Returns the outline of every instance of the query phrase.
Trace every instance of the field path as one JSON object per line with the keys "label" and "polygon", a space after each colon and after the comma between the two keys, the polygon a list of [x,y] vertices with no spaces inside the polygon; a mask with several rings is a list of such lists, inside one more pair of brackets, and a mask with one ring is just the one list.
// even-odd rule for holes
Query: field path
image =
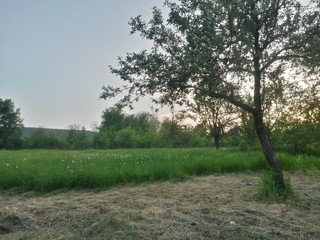
{"label": "field path", "polygon": [[182,182],[164,182],[118,187],[98,192],[91,191],[71,191],[37,196],[31,193],[20,194],[0,193],[0,239],[6,239],[11,240],[24,239],[320,239],[320,172],[297,172],[284,174],[290,177],[293,188],[298,200],[289,202],[285,204],[270,204],[253,200],[259,180],[259,175],[255,173],[247,173],[216,175],[195,178]]}

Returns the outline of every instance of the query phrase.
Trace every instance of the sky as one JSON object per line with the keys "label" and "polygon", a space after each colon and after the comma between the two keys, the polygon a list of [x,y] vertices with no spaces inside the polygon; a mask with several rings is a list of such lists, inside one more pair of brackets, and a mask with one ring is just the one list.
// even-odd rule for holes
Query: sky
{"label": "sky", "polygon": [[[125,56],[126,52],[136,52],[150,47],[151,43],[141,39],[138,34],[130,35],[130,27],[128,23],[130,18],[141,14],[146,21],[150,19],[153,6],[161,7],[164,0],[0,0],[0,98],[13,100],[16,107],[20,109],[25,127],[67,128],[69,125],[78,124],[90,129],[101,121],[102,110],[113,106],[116,100],[98,100],[103,85],[121,86],[122,81],[110,72],[108,65],[117,66],[117,56]],[[150,111],[150,100],[146,99],[137,105],[133,113],[144,111]],[[168,110],[164,109],[159,112],[159,117],[169,114]],[[303,4],[308,0],[302,0]]]}
{"label": "sky", "polygon": [[[117,66],[117,56],[125,56],[126,52],[135,52],[150,47],[151,43],[142,40],[138,34],[130,35],[130,27],[128,23],[130,18],[142,14],[146,20],[150,19],[153,5],[160,7],[164,4],[162,0],[27,0],[0,0],[0,98],[13,100],[16,107],[20,109],[25,127],[67,128],[70,124],[79,124],[89,129],[96,123],[100,122],[103,110],[114,105],[117,100],[98,100],[103,85],[121,85],[121,80],[109,72],[108,65]],[[146,100],[137,105],[133,113],[144,111],[150,111],[150,102]]]}

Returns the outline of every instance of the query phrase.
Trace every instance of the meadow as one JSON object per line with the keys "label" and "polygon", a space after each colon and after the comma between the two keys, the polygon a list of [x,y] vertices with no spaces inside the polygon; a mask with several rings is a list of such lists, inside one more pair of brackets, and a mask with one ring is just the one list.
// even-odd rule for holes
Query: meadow
{"label": "meadow", "polygon": [[[173,181],[186,179],[194,176],[207,175],[215,173],[245,172],[247,171],[254,172],[267,170],[268,166],[261,151],[240,151],[232,149],[225,149],[217,150],[210,148],[190,148],[188,149],[132,149],[98,150],[69,151],[55,150],[40,150],[0,151],[0,191],[11,190],[22,192],[30,191],[41,192],[49,192],[61,189],[104,189],[120,185],[169,180]],[[284,170],[320,170],[320,157],[304,155],[292,155],[285,153],[277,153]]]}

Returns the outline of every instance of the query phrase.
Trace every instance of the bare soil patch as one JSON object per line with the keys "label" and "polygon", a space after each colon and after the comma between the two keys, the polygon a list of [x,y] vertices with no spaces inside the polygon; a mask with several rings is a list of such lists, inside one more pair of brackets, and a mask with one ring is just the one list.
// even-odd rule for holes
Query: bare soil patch
{"label": "bare soil patch", "polygon": [[254,196],[257,191],[257,187],[259,180],[259,174],[253,173],[248,173],[217,175],[198,177],[182,182],[164,182],[114,188],[98,192],[88,191],[71,191],[46,195],[0,193],[0,239],[14,240],[19,239],[141,239],[320,239],[320,172],[295,172],[285,174],[291,178],[292,188],[296,194],[297,200],[291,200],[285,203],[267,203],[255,200]]}

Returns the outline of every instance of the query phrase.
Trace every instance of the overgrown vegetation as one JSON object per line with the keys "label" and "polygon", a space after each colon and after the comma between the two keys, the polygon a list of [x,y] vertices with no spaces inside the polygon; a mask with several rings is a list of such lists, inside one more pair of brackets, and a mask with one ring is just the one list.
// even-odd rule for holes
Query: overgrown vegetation
{"label": "overgrown vegetation", "polygon": [[[1,173],[0,184],[0,190],[16,189],[18,191],[28,191],[49,192],[57,189],[102,188],[106,188],[118,185],[166,180],[179,180],[195,176],[219,173],[268,170],[268,166],[264,160],[261,152],[257,151],[241,152],[229,149],[222,149],[218,151],[208,148],[199,148],[197,149],[141,149],[129,150],[131,149],[107,150],[67,151],[41,150],[5,151],[0,151],[0,169]],[[313,170],[320,169],[320,159],[316,157],[301,155],[297,156],[286,154],[279,154],[280,160],[285,170]]]}
{"label": "overgrown vegetation", "polygon": [[258,191],[257,196],[256,194],[257,199],[268,202],[282,202],[290,198],[294,199],[294,194],[290,180],[291,179],[286,179],[285,182],[285,186],[283,189],[278,186],[275,180],[274,175],[271,171],[265,171],[261,177],[258,189]]}

